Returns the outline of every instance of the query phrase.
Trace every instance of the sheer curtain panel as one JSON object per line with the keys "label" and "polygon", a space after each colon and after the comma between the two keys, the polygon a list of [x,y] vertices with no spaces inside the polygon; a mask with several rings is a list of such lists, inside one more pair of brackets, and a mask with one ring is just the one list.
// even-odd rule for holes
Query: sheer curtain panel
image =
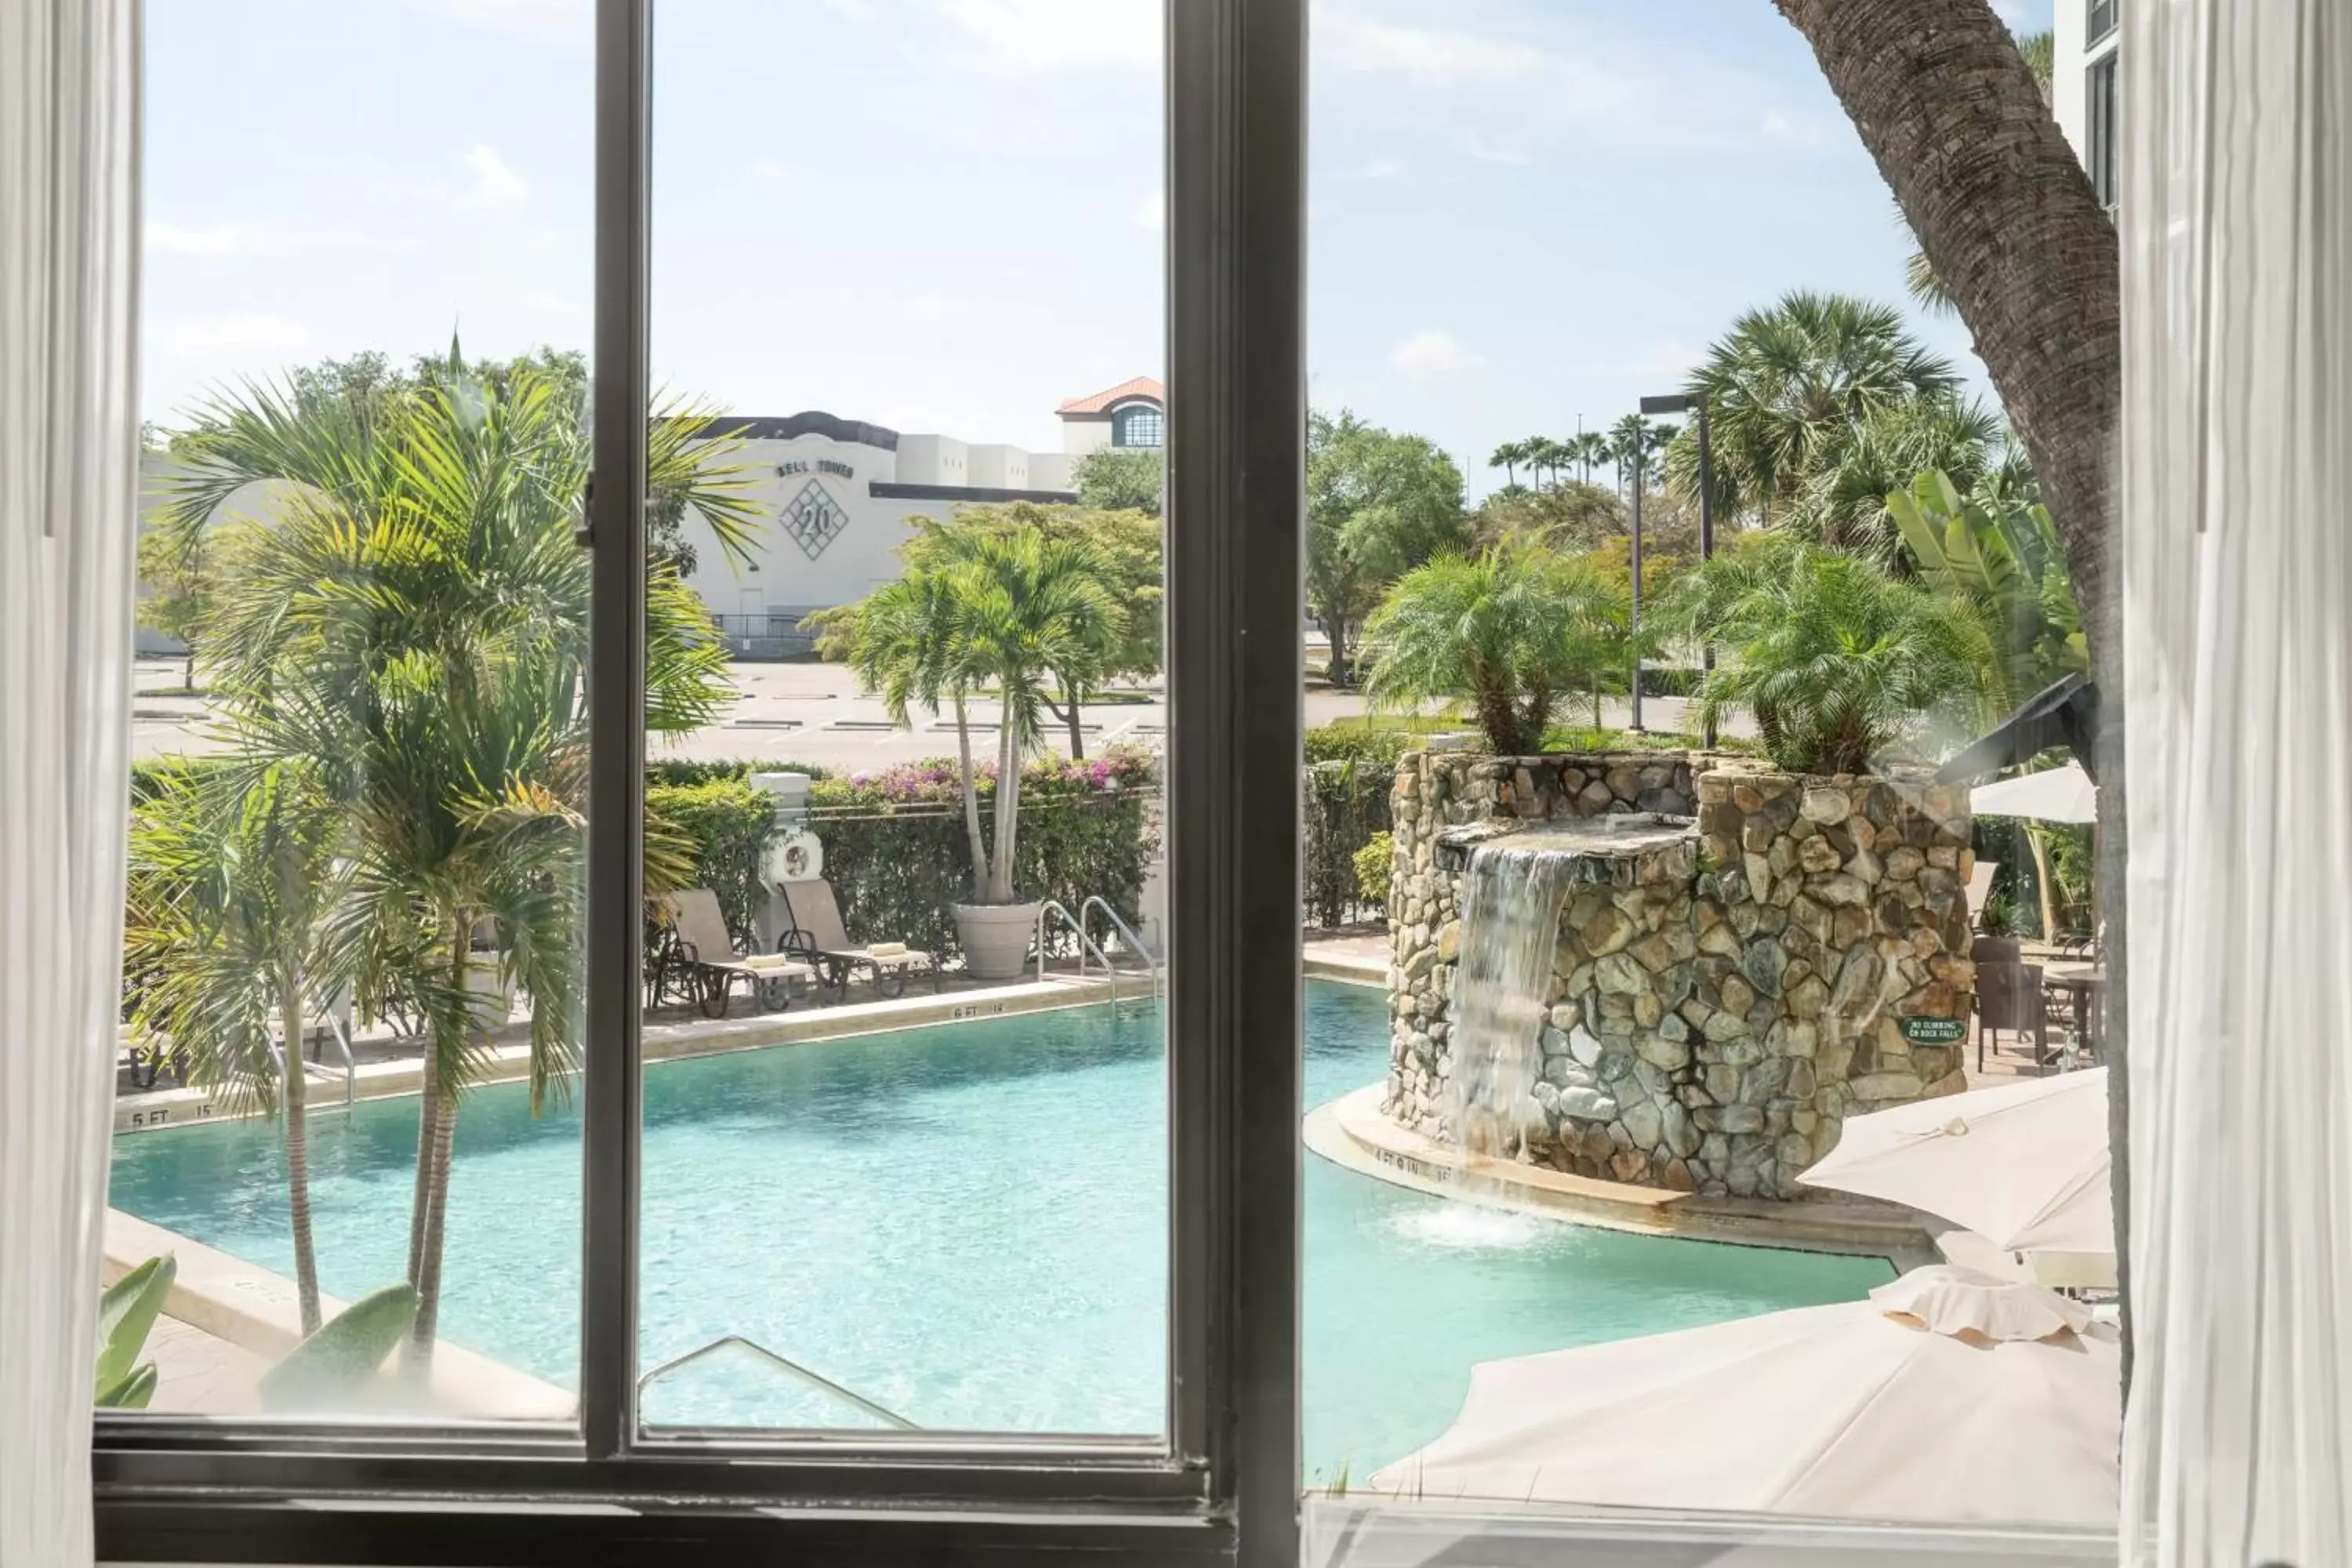
{"label": "sheer curtain panel", "polygon": [[0,1568],[71,1568],[90,1562],[90,1417],[92,1351],[119,995],[138,437],[133,366],[137,247],[137,0],[0,0]]}
{"label": "sheer curtain panel", "polygon": [[2343,800],[2352,772],[2352,528],[2347,528],[2352,364],[2352,12],[2338,0],[2166,0],[2125,7],[2123,40],[2125,375],[2123,552],[2129,805],[2132,1268],[2138,1357],[2126,1422],[2123,1540],[2134,1568],[2352,1563],[2352,825]]}

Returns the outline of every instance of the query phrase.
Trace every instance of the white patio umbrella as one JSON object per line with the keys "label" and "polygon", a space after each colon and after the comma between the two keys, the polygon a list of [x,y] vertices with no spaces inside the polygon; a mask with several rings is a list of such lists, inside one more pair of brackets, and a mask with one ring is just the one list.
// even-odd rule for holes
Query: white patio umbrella
{"label": "white patio umbrella", "polygon": [[2004,779],[1972,789],[1969,800],[1973,815],[2034,818],[2054,822],[2082,824],[2096,822],[2095,787],[2079,764],[2071,762],[2060,767]]}
{"label": "white patio umbrella", "polygon": [[1837,1147],[1798,1178],[1808,1184],[1885,1198],[1948,1220],[1979,1235],[2003,1251],[2114,1255],[2105,1068],[2095,1068],[1916,1102],[1844,1121]]}
{"label": "white patio umbrella", "polygon": [[1861,1301],[1802,1308],[1682,1331],[1479,1364],[1457,1420],[1437,1441],[1374,1474],[1370,1489],[1407,1498],[1503,1500],[1903,1520],[2112,1523],[2117,1505],[2118,1346],[2113,1331],[2053,1291],[1937,1266],[1915,1270]]}

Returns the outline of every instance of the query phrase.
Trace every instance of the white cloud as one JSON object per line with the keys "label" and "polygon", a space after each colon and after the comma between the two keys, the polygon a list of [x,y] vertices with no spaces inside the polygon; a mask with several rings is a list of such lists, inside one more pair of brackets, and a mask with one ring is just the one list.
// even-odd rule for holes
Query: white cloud
{"label": "white cloud", "polygon": [[1122,68],[1157,68],[1162,57],[1161,10],[1158,0],[938,0],[941,16],[980,46],[988,63],[997,68],[1020,72]]}
{"label": "white cloud", "polygon": [[498,36],[569,54],[585,54],[593,49],[593,0],[407,0],[412,9]]}
{"label": "white cloud", "polygon": [[1764,113],[1759,127],[1760,133],[1769,140],[1793,146],[1814,147],[1822,144],[1823,138],[1821,126],[1816,121],[1794,120],[1776,109]]}
{"label": "white cloud", "polygon": [[165,328],[161,336],[169,348],[186,355],[246,356],[289,355],[303,352],[312,341],[309,329],[285,317],[266,313],[253,313],[190,321]]}
{"label": "white cloud", "polygon": [[773,184],[790,184],[796,178],[794,171],[783,163],[772,159],[761,158],[752,163],[751,172],[755,178]]}
{"label": "white cloud", "polygon": [[1317,5],[1313,18],[1318,54],[1345,70],[1406,77],[1426,85],[1449,86],[1528,79],[1544,70],[1550,57],[1525,42],[1440,28],[1412,27],[1376,21],[1332,5]]}
{"label": "white cloud", "polygon": [[163,222],[151,221],[144,226],[145,247],[164,253],[200,257],[227,257],[247,248],[247,243],[236,226],[223,221],[202,227],[184,227]]}
{"label": "white cloud", "polygon": [[1484,358],[1465,349],[1450,333],[1430,330],[1415,332],[1402,341],[1392,350],[1390,358],[1392,367],[1410,379],[1431,379],[1477,370],[1486,364]]}
{"label": "white cloud", "polygon": [[533,289],[525,296],[526,302],[534,309],[551,314],[565,315],[576,315],[582,313],[583,308],[578,300],[552,290]]}
{"label": "white cloud", "polygon": [[1993,9],[2002,21],[2013,30],[2024,26],[2026,16],[2025,8],[2021,0],[1991,0]]}
{"label": "white cloud", "polygon": [[825,8],[852,21],[863,24],[875,20],[879,13],[870,0],[824,0]]}
{"label": "white cloud", "polygon": [[924,294],[914,298],[907,303],[910,314],[919,320],[929,321],[943,320],[950,314],[950,306],[945,299],[935,294]]}
{"label": "white cloud", "polygon": [[475,178],[462,203],[468,207],[485,208],[509,205],[521,202],[528,195],[528,184],[488,144],[478,143],[467,153],[464,161]]}
{"label": "white cloud", "polygon": [[1137,226],[1150,231],[1163,230],[1165,226],[1165,193],[1155,189],[1140,198],[1133,210],[1133,220]]}
{"label": "white cloud", "polygon": [[1360,172],[1364,178],[1373,180],[1383,180],[1400,177],[1406,172],[1402,162],[1391,158],[1380,158],[1369,162]]}

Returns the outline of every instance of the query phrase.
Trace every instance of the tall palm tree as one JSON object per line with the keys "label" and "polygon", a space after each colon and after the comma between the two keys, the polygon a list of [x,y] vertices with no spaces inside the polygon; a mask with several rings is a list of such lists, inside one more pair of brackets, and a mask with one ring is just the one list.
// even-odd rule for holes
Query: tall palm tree
{"label": "tall palm tree", "polygon": [[1637,468],[1645,468],[1650,461],[1651,424],[1637,414],[1627,414],[1612,426],[1608,434],[1612,460],[1617,470],[1620,491],[1629,495]]}
{"label": "tall palm tree", "polygon": [[1580,431],[1571,444],[1575,458],[1580,466],[1582,481],[1590,485],[1591,468],[1597,464],[1606,465],[1612,461],[1612,445],[1609,437],[1599,431]]}
{"label": "tall palm tree", "polygon": [[[269,480],[275,515],[226,522],[219,536],[223,592],[208,643],[229,738],[248,759],[302,763],[348,820],[349,888],[327,920],[330,947],[371,1014],[399,1003],[426,1027],[409,1274],[419,1298],[408,1363],[418,1377],[429,1364],[437,1325],[449,1171],[457,1110],[488,1060],[488,1029],[502,1019],[482,995],[518,989],[529,1003],[532,1110],[566,1092],[577,1059],[581,834],[586,791],[589,556],[575,543],[591,455],[576,387],[529,364],[490,382],[470,375],[455,346],[437,377],[376,407],[256,386],[207,410],[169,502],[169,527],[202,530],[231,493]],[[724,645],[671,562],[648,566],[646,710],[653,731],[699,728],[729,701]],[[730,440],[710,438],[704,420],[665,407],[649,426],[649,487],[687,499],[735,560],[749,553],[752,514]]]}
{"label": "tall palm tree", "polygon": [[[1959,384],[1957,371],[1906,331],[1900,311],[1848,296],[1799,291],[1737,319],[1730,332],[1715,343],[1687,389],[1709,402],[1716,508],[1726,518],[1747,516],[1769,525],[1792,506],[1811,477],[1833,468],[1858,427],[1874,413],[1915,398],[1953,395]],[[1686,437],[1669,447],[1664,469],[1676,489],[1696,494],[1696,441]]]}
{"label": "tall palm tree", "polygon": [[1524,440],[1502,443],[1495,448],[1488,460],[1490,466],[1501,466],[1507,468],[1507,484],[1517,486],[1516,467],[1530,460],[1529,443]]}
{"label": "tall palm tree", "polygon": [[1630,601],[1610,578],[1581,559],[1556,555],[1537,543],[1505,542],[1475,557],[1445,554],[1402,576],[1366,624],[1363,683],[1374,705],[1412,710],[1433,698],[1468,699],[1493,752],[1524,756],[1538,750],[1559,696],[1600,684],[1606,675],[1631,663]]}
{"label": "tall palm tree", "polygon": [[1658,609],[1659,632],[1724,647],[1730,655],[1705,676],[1697,691],[1697,721],[1715,725],[1735,706],[1754,715],[1768,753],[1777,765],[1796,773],[1865,773],[1927,724],[1941,721],[1956,735],[1970,732],[1996,659],[1982,620],[1970,606],[1915,582],[1902,581],[1864,557],[1823,550],[1790,534],[1759,533],[1678,577]]}
{"label": "tall palm tree", "polygon": [[169,768],[134,814],[130,847],[126,968],[155,978],[142,993],[132,1024],[178,1051],[190,1081],[280,1120],[300,1323],[306,1336],[321,1321],[309,1180],[306,1075],[301,1053],[308,1002],[337,989],[325,940],[327,917],[342,893],[344,878],[335,864],[345,825],[311,769],[298,758],[204,773]]}
{"label": "tall palm tree", "polygon": [[[987,905],[1016,902],[1013,879],[1023,759],[1040,741],[1041,718],[1058,672],[1083,668],[1107,656],[1123,636],[1122,612],[1095,550],[1080,538],[1050,536],[1042,526],[995,528],[960,520],[929,524],[900,552],[905,569],[899,579],[856,603],[809,617],[821,651],[849,662],[866,689],[879,693],[901,724],[912,701],[936,710],[942,700],[953,706],[958,731],[962,793],[974,868],[974,901]],[[992,842],[982,846],[966,708],[967,697],[983,686],[994,688],[1001,707]]]}

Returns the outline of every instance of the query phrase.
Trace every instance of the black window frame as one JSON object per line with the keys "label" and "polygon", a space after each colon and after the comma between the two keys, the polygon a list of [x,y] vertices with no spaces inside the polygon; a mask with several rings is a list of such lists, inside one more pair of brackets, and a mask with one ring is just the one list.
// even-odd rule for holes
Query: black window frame
{"label": "black window frame", "polygon": [[714,1548],[893,1563],[1020,1562],[1068,1552],[1141,1563],[1256,1562],[1293,1563],[1297,1551],[1297,1267],[1302,992],[1297,793],[1262,787],[1296,766],[1303,738],[1304,284],[1306,0],[1166,0],[1167,378],[1184,426],[1169,450],[1167,575],[1171,1294],[1168,1441],[643,1432],[635,1409],[641,1067],[638,824],[643,809],[644,511],[650,205],[652,0],[598,0],[595,23],[594,484],[584,545],[594,551],[592,666],[625,678],[592,680],[580,1424],[295,1425],[163,1415],[101,1415],[95,1426],[93,1476],[99,1555],[105,1560],[341,1563],[701,1563]]}
{"label": "black window frame", "polygon": [[2118,50],[2111,49],[2093,60],[2085,68],[2084,117],[2084,164],[2097,200],[2113,219],[2118,207],[2120,186],[2117,142],[2120,86]]}
{"label": "black window frame", "polygon": [[[1157,450],[1165,447],[1165,415],[1160,409],[1150,405],[1139,403],[1125,406],[1114,412],[1112,446],[1129,450]],[[1138,424],[1148,420],[1154,438],[1149,441],[1137,441],[1131,438]]]}

